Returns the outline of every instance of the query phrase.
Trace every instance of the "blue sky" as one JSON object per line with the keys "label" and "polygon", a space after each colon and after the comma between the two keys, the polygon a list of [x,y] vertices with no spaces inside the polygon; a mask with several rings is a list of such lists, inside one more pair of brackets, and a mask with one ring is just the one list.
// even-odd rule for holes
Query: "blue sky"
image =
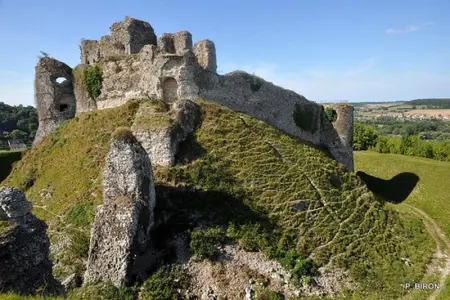
{"label": "blue sky", "polygon": [[208,38],[216,43],[219,72],[223,73],[239,69],[255,74],[316,101],[385,101],[432,97],[450,97],[450,0],[310,0],[272,1],[234,0],[221,1],[201,0],[182,1],[114,0],[67,1],[55,0],[0,0],[0,101],[10,104],[33,105],[33,85],[34,69],[40,49],[73,67],[79,63],[79,45],[81,38],[98,39],[109,32],[109,26],[114,22],[123,20],[126,15],[150,22],[158,36],[163,33],[187,30],[193,34],[194,41]]}

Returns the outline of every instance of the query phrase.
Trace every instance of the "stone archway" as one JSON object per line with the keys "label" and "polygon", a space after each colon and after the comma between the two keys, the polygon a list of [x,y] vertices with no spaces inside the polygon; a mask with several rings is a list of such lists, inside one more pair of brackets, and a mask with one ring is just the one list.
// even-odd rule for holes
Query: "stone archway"
{"label": "stone archway", "polygon": [[176,100],[177,100],[178,96],[177,92],[178,90],[178,85],[177,81],[173,78],[171,77],[169,77],[165,79],[163,83],[163,97],[164,101],[168,102],[172,102]]}

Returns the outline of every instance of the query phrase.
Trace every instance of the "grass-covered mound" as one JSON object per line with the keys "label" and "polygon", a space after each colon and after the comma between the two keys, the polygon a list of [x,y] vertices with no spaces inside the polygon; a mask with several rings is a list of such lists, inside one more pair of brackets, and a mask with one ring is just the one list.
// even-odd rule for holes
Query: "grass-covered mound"
{"label": "grass-covered mound", "polygon": [[[301,277],[321,266],[334,266],[349,270],[351,275],[362,283],[359,288],[373,291],[371,295],[387,299],[404,293],[401,282],[419,282],[429,258],[432,241],[428,237],[420,220],[410,215],[400,215],[382,206],[359,179],[327,156],[322,150],[297,141],[264,123],[209,102],[198,101],[202,109],[203,120],[193,139],[187,141],[183,146],[176,166],[167,168],[154,168],[158,196],[155,217],[162,213],[170,217],[161,239],[201,225],[205,228],[219,228],[223,234],[236,240],[246,249],[264,251],[268,256],[279,260],[287,268]],[[85,113],[63,125],[23,158],[3,184],[20,188],[26,191],[27,199],[33,202],[36,215],[48,222],[53,243],[67,235],[72,239],[70,250],[65,255],[65,264],[70,265],[87,254],[88,231],[93,219],[93,208],[102,202],[101,175],[111,136],[117,127],[131,127],[139,102],[133,101],[120,107]],[[415,264],[409,268],[402,262],[401,257],[409,258]],[[83,267],[79,264],[76,271],[81,272]],[[58,235],[57,231],[70,234]]]}

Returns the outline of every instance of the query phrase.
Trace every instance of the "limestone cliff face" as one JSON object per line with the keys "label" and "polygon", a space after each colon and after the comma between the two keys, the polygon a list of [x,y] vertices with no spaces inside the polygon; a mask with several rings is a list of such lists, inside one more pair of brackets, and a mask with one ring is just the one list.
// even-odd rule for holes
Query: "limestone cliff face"
{"label": "limestone cliff face", "polygon": [[9,291],[21,294],[34,294],[36,290],[43,287],[47,287],[47,290],[55,289],[57,286],[52,276],[52,264],[48,257],[50,242],[46,234],[47,226],[44,222],[31,215],[32,204],[26,200],[24,194],[14,188],[4,187],[0,187],[0,222],[4,224],[0,230],[0,291],[4,292]]}
{"label": "limestone cliff face", "polygon": [[110,281],[117,286],[126,285],[130,280],[135,255],[145,250],[149,243],[149,232],[153,222],[153,210],[155,206],[155,191],[151,163],[145,151],[130,132],[124,129],[118,132],[111,144],[111,149],[107,157],[103,178],[103,205],[97,207],[95,219],[91,232],[90,246],[86,272],[84,276],[84,284],[100,281]]}

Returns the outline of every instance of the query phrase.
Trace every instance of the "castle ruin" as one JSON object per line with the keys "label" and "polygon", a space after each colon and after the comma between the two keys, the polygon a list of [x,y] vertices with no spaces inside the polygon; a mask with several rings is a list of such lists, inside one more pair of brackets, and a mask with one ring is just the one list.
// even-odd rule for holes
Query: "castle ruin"
{"label": "castle ruin", "polygon": [[[353,171],[352,137],[353,133],[353,108],[348,105],[336,105],[337,121],[331,122],[327,119],[324,107],[292,91],[284,89],[256,76],[241,71],[237,71],[222,75],[217,74],[217,64],[215,44],[209,40],[201,40],[194,44],[190,32],[164,33],[158,39],[151,25],[146,22],[127,17],[124,21],[115,23],[110,28],[112,33],[97,40],[82,40],[80,48],[81,52],[81,63],[71,71],[70,67],[54,59],[48,58],[41,59],[36,68],[36,103],[40,122],[35,144],[38,143],[64,120],[72,118],[82,112],[119,106],[131,99],[146,98],[162,101],[172,104],[178,100],[193,100],[200,98],[217,103],[265,122],[298,139],[310,142],[327,150],[335,160],[344,165],[348,171]],[[82,73],[95,65],[101,68],[101,88],[98,96],[89,95],[82,81]],[[60,86],[53,80],[59,77],[67,78],[64,85]]]}

